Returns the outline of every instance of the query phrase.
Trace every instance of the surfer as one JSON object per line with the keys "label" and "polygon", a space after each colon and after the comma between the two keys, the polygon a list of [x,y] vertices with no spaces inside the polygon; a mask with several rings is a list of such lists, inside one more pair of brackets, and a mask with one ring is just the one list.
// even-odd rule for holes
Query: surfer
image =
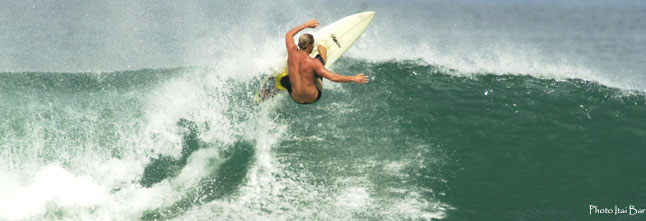
{"label": "surfer", "polygon": [[298,48],[295,43],[294,36],[303,29],[316,27],[320,24],[317,20],[313,19],[303,24],[298,26],[286,33],[286,45],[288,53],[288,57],[287,61],[288,65],[289,76],[281,79],[281,83],[285,86],[295,102],[303,104],[313,103],[320,99],[322,92],[322,88],[321,81],[323,77],[335,82],[345,82],[368,83],[368,77],[362,73],[352,76],[341,75],[333,72],[324,67],[327,49],[321,44],[318,45],[319,54],[316,58],[312,58],[308,55],[312,52],[314,45],[314,37],[310,34],[303,34],[299,37]]}

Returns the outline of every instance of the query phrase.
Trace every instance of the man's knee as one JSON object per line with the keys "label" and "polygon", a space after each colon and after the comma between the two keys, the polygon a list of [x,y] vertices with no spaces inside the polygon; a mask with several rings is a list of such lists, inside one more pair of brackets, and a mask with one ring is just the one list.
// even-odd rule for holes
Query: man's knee
{"label": "man's knee", "polygon": [[320,91],[322,91],[322,79],[317,77],[316,79],[315,77],[315,84],[316,88]]}

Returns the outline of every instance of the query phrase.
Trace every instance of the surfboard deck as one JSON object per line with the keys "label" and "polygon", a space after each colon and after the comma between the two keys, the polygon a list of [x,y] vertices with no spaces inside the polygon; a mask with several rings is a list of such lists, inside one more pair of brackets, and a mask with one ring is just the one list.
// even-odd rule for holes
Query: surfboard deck
{"label": "surfboard deck", "polygon": [[[314,49],[309,56],[314,57],[318,54],[318,44],[327,48],[327,58],[325,67],[330,69],[334,64],[359,38],[374,18],[376,12],[362,12],[345,17],[336,21],[312,34],[314,37]],[[270,74],[261,82],[261,86],[258,90],[254,99],[257,104],[276,95],[282,90],[286,90],[284,86],[279,82],[282,78],[289,75],[286,63],[279,71],[274,71]]]}

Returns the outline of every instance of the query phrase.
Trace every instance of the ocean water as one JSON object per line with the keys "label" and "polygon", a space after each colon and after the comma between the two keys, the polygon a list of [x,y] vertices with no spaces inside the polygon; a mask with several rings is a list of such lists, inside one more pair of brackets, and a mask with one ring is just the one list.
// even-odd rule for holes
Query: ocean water
{"label": "ocean water", "polygon": [[[646,4],[636,1],[519,1],[283,2],[223,1],[93,2],[71,1],[11,1],[1,3],[0,71],[0,220],[600,220],[644,220],[646,175],[646,21]],[[284,32],[311,18],[318,18],[323,25],[352,13],[373,10],[378,14],[363,36],[332,69],[341,74],[367,73],[372,81],[366,85],[324,82],[323,98],[313,105],[297,105],[284,92],[258,106],[252,101],[261,80],[284,62]]]}

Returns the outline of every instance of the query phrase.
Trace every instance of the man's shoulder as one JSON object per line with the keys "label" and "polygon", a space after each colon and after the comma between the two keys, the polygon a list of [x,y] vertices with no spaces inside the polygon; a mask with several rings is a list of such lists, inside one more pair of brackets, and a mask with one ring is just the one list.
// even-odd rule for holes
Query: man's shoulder
{"label": "man's shoulder", "polygon": [[303,56],[302,61],[302,63],[306,64],[309,67],[315,67],[316,63],[314,61],[316,60],[308,56]]}
{"label": "man's shoulder", "polygon": [[310,56],[307,56],[307,60],[308,64],[312,66],[314,68],[318,68],[318,67],[323,65],[321,63],[318,59],[309,57]]}

